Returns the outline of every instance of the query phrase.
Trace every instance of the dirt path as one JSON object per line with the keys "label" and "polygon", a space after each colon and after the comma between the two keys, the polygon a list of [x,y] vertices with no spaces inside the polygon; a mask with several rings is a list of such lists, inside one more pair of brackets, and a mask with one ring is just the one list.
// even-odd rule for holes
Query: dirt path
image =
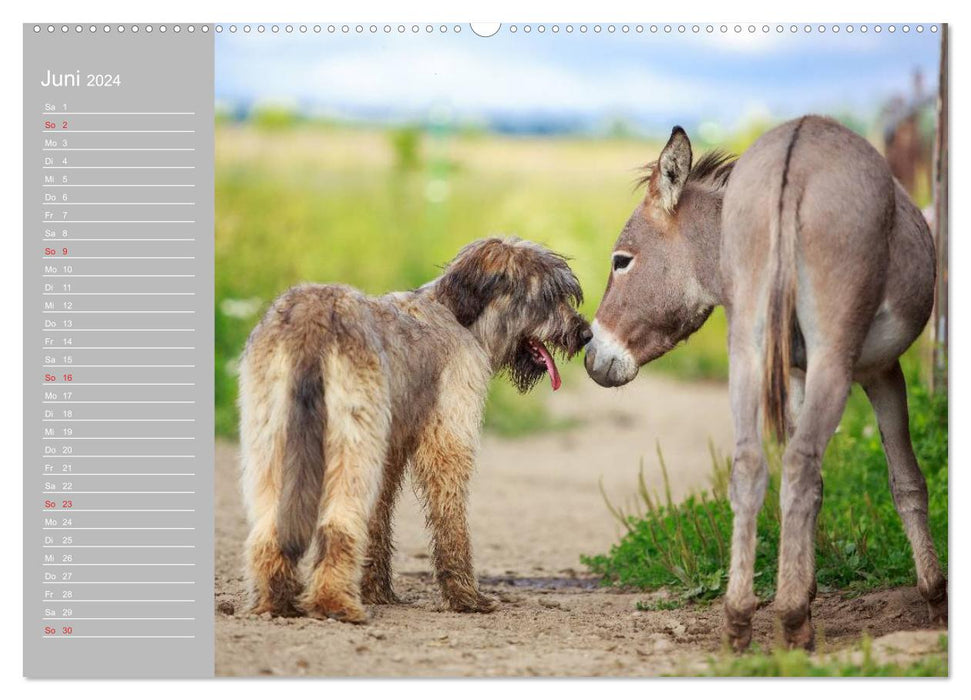
{"label": "dirt path", "polygon": [[[485,590],[500,598],[504,605],[492,615],[461,615],[442,609],[431,573],[423,518],[410,488],[406,487],[396,518],[396,589],[409,605],[372,607],[373,620],[365,627],[303,619],[270,619],[251,616],[243,610],[239,555],[247,531],[236,484],[237,447],[218,443],[216,457],[216,675],[435,676],[648,676],[703,668],[705,659],[720,648],[720,609],[716,607],[639,613],[634,604],[646,594],[604,591],[585,573],[578,556],[606,551],[618,538],[619,528],[606,509],[597,486],[599,478],[614,503],[633,503],[639,461],[643,458],[649,488],[663,488],[654,449],[660,439],[675,499],[707,486],[711,467],[708,438],[722,454],[730,454],[732,433],[726,388],[719,385],[685,384],[649,375],[621,389],[606,391],[576,377],[549,401],[554,414],[582,421],[569,431],[511,440],[485,437],[471,496],[470,515],[477,570]],[[914,589],[898,589],[847,600],[827,595],[818,600],[814,617],[824,629],[830,645],[857,638],[864,629],[872,635],[920,628],[925,621],[923,605]],[[760,610],[756,619],[756,639],[769,644],[775,632],[770,610]]]}

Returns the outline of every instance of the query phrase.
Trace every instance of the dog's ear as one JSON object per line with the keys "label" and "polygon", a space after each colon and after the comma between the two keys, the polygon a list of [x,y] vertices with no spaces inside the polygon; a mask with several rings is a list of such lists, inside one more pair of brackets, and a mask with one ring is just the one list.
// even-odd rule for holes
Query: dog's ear
{"label": "dog's ear", "polygon": [[437,284],[438,299],[451,310],[460,324],[466,327],[471,326],[481,315],[490,302],[506,287],[507,278],[503,270],[497,268],[490,246],[491,240],[468,246],[449,265]]}
{"label": "dog's ear", "polygon": [[447,271],[438,284],[439,298],[452,312],[461,325],[469,327],[479,318],[495,295],[500,283],[499,275],[484,273],[478,270],[469,269],[470,266],[454,266]]}

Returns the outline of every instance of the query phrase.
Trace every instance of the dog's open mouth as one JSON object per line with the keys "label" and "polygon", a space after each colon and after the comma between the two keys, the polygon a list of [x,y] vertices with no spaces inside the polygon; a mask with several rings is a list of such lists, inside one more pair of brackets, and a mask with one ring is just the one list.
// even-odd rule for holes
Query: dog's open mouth
{"label": "dog's open mouth", "polygon": [[527,344],[533,360],[538,365],[544,367],[550,377],[552,388],[555,391],[559,389],[561,385],[561,379],[555,362],[551,354],[542,341],[534,338],[528,338]]}

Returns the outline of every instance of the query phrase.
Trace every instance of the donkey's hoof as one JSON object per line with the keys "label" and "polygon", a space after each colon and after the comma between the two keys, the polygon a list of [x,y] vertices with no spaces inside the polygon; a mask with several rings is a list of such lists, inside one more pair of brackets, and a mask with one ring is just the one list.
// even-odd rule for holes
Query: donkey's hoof
{"label": "donkey's hoof", "polygon": [[947,581],[940,581],[932,590],[927,591],[918,586],[920,592],[927,602],[930,625],[941,625],[946,627],[948,624],[948,606]]}
{"label": "donkey's hoof", "polygon": [[751,624],[740,625],[742,624],[730,625],[726,624],[726,634],[728,642],[734,652],[740,654],[746,651],[751,644],[752,634],[752,628]]}
{"label": "donkey's hoof", "polygon": [[758,601],[753,601],[742,609],[737,609],[726,602],[724,607],[725,617],[725,633],[729,643],[736,653],[742,653],[749,647],[752,637],[752,619]]}
{"label": "donkey's hoof", "polygon": [[945,593],[943,600],[934,602],[928,601],[928,612],[931,625],[948,627],[948,601]]}
{"label": "donkey's hoof", "polygon": [[803,649],[810,652],[815,650],[815,631],[808,615],[802,623],[794,628],[784,624],[784,638],[787,649]]}

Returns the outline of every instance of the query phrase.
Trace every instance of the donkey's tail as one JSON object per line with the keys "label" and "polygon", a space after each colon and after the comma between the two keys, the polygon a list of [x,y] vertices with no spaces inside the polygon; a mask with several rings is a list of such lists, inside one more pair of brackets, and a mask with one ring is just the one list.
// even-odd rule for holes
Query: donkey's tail
{"label": "donkey's tail", "polygon": [[798,231],[797,204],[791,196],[793,189],[790,185],[790,162],[804,120],[800,120],[795,126],[786,152],[776,214],[772,217],[771,264],[773,272],[770,279],[765,329],[764,375],[762,385],[762,412],[767,432],[773,432],[780,442],[785,442],[787,435],[787,411],[796,297],[797,272],[796,267],[796,246]]}
{"label": "donkey's tail", "polygon": [[277,537],[281,552],[292,561],[299,560],[308,547],[317,523],[325,468],[324,451],[326,424],[322,359],[315,346],[299,349],[291,369],[286,424],[286,434],[282,464],[280,496],[277,518]]}

